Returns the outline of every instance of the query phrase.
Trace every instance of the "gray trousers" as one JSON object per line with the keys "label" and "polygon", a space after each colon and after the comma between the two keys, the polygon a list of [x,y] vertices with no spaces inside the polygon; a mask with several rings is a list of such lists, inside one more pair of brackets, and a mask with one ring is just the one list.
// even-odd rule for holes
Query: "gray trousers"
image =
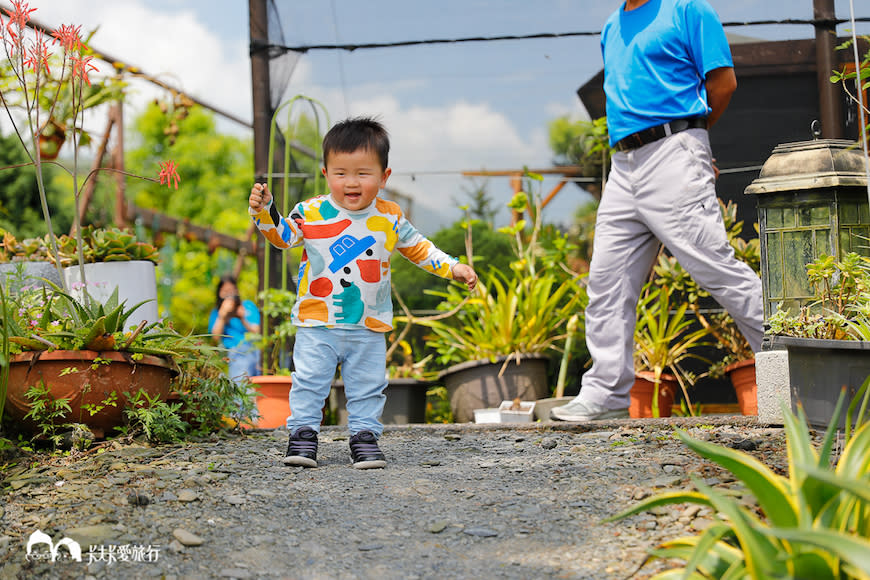
{"label": "gray trousers", "polygon": [[708,132],[703,129],[689,129],[628,152],[618,152],[613,155],[612,166],[597,214],[593,253],[588,281],[589,304],[586,310],[586,342],[594,364],[583,376],[579,399],[611,409],[627,408],[629,404],[629,393],[634,381],[633,354],[637,301],[657,254],[660,240],[700,286],[709,292],[732,316],[754,351],[759,351],[763,335],[763,319],[761,281],[749,266],[737,260],[727,239],[716,196]]}

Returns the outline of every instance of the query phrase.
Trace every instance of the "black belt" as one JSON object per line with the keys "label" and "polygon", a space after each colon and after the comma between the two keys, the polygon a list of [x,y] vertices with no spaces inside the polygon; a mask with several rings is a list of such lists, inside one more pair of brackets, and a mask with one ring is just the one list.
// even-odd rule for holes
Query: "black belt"
{"label": "black belt", "polygon": [[664,124],[639,131],[624,138],[617,142],[614,147],[619,151],[626,151],[635,149],[663,138],[672,134],[695,128],[707,128],[707,117],[689,117],[691,118],[677,119]]}

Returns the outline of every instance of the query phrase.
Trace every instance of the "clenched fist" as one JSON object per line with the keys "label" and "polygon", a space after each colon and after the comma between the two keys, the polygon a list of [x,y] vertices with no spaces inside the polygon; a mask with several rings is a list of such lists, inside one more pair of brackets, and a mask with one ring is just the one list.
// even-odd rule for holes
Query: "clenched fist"
{"label": "clenched fist", "polygon": [[256,212],[263,210],[267,206],[268,206],[272,199],[272,195],[265,184],[260,184],[258,183],[253,185],[249,199],[249,207]]}

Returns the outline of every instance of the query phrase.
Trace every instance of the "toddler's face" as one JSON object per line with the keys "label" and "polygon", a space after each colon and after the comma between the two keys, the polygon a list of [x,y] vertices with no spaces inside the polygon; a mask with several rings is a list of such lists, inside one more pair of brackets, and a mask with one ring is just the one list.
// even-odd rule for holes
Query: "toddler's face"
{"label": "toddler's face", "polygon": [[322,171],[326,179],[333,198],[341,207],[353,211],[365,209],[372,203],[379,192],[385,185],[391,172],[389,168],[382,170],[378,156],[374,151],[366,149],[359,149],[351,153],[337,152],[330,153]]}

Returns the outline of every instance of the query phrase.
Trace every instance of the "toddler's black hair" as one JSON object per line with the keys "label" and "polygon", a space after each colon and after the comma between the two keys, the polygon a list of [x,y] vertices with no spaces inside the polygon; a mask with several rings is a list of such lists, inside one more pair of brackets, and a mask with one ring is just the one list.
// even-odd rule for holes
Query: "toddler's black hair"
{"label": "toddler's black hair", "polygon": [[388,133],[381,123],[372,117],[356,117],[344,120],[333,126],[324,137],[322,146],[324,161],[324,166],[328,165],[329,156],[333,153],[351,153],[361,149],[374,151],[378,156],[382,170],[386,170],[388,166],[388,157],[390,145]]}

